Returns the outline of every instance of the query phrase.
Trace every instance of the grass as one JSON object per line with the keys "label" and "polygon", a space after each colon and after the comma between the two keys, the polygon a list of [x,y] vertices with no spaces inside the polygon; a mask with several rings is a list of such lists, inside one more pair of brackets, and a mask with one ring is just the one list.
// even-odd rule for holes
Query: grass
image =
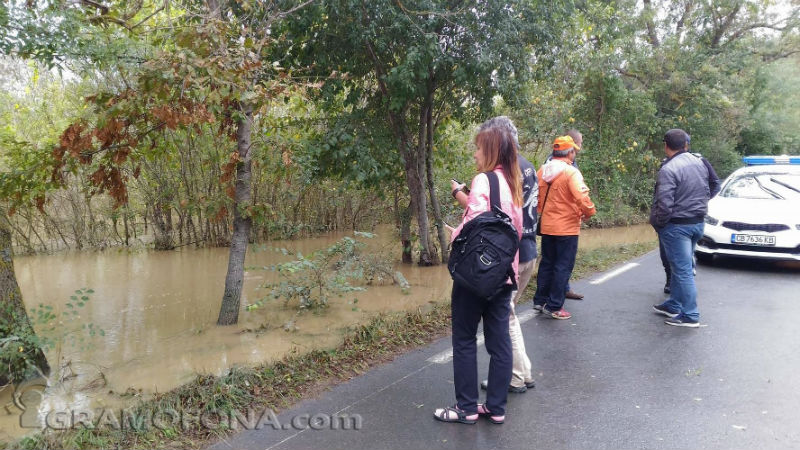
{"label": "grass", "polygon": [[[163,394],[159,394],[130,408],[134,414],[141,415],[169,409],[179,412],[225,411],[268,408],[277,411],[289,407],[301,399],[359,375],[407,350],[421,346],[448,334],[450,330],[449,302],[442,302],[414,312],[381,314],[366,324],[349,328],[342,343],[334,349],[313,351],[309,353],[288,355],[279,362],[253,367],[233,367],[226,376],[219,377],[200,375],[192,382]],[[39,433],[10,444],[0,443],[0,448],[46,449],[141,448],[203,448],[233,432],[225,424],[210,428],[196,426],[158,429],[150,428],[117,430],[107,427],[92,429],[81,428],[58,432]],[[574,272],[574,278],[580,278],[643,254],[655,248],[656,242],[608,247],[579,253]],[[535,287],[529,287],[525,298],[530,298]]]}

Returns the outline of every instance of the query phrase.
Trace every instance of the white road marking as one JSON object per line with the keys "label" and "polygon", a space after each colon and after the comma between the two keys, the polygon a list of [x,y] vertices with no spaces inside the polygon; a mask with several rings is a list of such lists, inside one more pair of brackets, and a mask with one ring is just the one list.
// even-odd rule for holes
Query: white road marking
{"label": "white road marking", "polygon": [[628,263],[623,266],[604,275],[590,282],[590,284],[595,285],[600,284],[637,266],[640,264],[636,263]]}
{"label": "white road marking", "polygon": [[[426,361],[431,363],[442,364],[447,363],[452,360],[453,354],[453,349],[451,348],[448,350],[437,354],[427,359]],[[526,322],[538,314],[533,310],[527,310],[517,315],[518,320],[521,324]],[[478,333],[477,346],[480,347],[486,342],[483,333]]]}

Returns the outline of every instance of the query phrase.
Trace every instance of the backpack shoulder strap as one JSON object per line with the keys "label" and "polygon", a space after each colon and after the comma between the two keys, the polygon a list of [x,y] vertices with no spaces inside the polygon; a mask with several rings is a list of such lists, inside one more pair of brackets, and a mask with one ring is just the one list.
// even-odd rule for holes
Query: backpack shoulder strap
{"label": "backpack shoulder strap", "polygon": [[496,208],[502,210],[500,199],[499,186],[499,182],[497,174],[492,171],[486,171],[485,174],[489,180],[490,190],[490,209],[492,211]]}

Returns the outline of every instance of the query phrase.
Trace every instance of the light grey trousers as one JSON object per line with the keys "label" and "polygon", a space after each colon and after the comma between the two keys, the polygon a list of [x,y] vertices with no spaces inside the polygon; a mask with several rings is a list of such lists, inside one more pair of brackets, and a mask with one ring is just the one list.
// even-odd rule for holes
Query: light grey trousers
{"label": "light grey trousers", "polygon": [[519,271],[518,290],[511,293],[511,312],[509,318],[509,332],[512,346],[513,364],[511,386],[518,387],[524,386],[526,382],[530,382],[534,381],[531,373],[531,362],[527,354],[520,324],[515,312],[515,306],[518,300],[524,293],[526,287],[529,282],[534,270],[537,259],[519,264],[518,273]]}

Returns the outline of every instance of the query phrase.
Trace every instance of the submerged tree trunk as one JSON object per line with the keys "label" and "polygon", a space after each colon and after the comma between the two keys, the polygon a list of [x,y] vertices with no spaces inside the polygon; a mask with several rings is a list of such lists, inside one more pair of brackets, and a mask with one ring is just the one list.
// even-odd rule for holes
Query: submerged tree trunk
{"label": "submerged tree trunk", "polygon": [[154,235],[154,248],[157,250],[171,250],[175,248],[171,231],[171,225],[164,219],[170,214],[168,205],[166,208],[166,213],[161,203],[156,202],[151,209],[153,222]]}
{"label": "submerged tree trunk", "polygon": [[235,187],[233,234],[231,240],[228,266],[223,297],[217,325],[232,325],[238,322],[239,312],[244,273],[244,263],[252,222],[251,216],[244,213],[244,209],[250,205],[251,195],[251,162],[252,106],[243,104],[243,113],[245,117],[237,123],[237,149],[240,160],[237,165]]}
{"label": "submerged tree trunk", "polygon": [[[11,234],[4,221],[0,221],[0,362],[3,366],[0,376],[0,385],[4,385],[10,382],[19,382],[33,374],[26,362],[32,363],[45,375],[49,374],[50,368],[42,350],[29,344],[30,339],[24,340],[24,345],[12,339],[16,337],[33,337],[34,331],[26,312],[19,287],[15,276],[11,238]],[[4,346],[10,346],[11,352],[5,352]]]}
{"label": "submerged tree trunk", "polygon": [[124,240],[125,246],[129,246],[129,236],[128,215],[128,205],[126,204],[123,211],[123,215],[124,233],[125,237]]}

